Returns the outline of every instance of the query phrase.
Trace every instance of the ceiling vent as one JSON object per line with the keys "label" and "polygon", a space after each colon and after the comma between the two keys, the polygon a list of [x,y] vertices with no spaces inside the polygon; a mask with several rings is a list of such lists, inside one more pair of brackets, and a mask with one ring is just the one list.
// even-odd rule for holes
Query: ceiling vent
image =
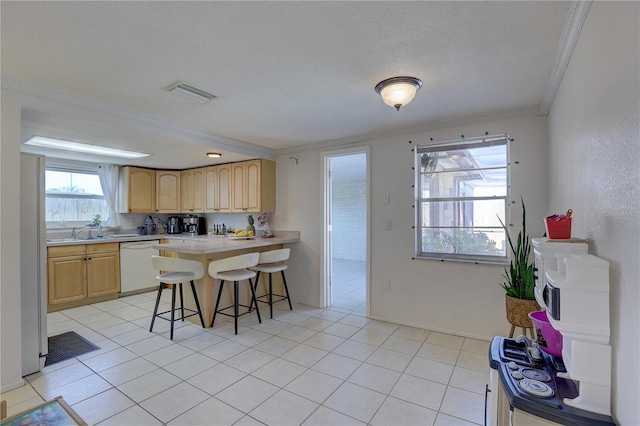
{"label": "ceiling vent", "polygon": [[163,90],[173,93],[186,99],[200,103],[205,103],[217,97],[216,96],[201,89],[199,89],[189,84],[182,81],[178,81],[168,86]]}

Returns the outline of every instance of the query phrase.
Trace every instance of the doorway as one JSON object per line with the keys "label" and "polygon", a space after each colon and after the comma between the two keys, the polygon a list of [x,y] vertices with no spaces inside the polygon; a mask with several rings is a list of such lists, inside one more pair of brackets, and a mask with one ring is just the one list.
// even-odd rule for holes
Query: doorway
{"label": "doorway", "polygon": [[369,152],[368,147],[353,150],[325,153],[325,220],[324,295],[325,305],[361,315],[368,315],[368,278],[369,238],[369,168],[368,164]]}

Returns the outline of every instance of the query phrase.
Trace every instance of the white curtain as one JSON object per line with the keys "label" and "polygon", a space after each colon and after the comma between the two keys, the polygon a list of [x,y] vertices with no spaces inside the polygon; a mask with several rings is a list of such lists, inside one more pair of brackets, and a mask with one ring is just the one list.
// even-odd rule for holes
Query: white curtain
{"label": "white curtain", "polygon": [[117,207],[117,193],[119,173],[119,168],[117,165],[107,164],[98,164],[98,173],[102,189],[109,208],[109,214],[103,225],[107,227],[120,227],[120,217],[116,209]]}

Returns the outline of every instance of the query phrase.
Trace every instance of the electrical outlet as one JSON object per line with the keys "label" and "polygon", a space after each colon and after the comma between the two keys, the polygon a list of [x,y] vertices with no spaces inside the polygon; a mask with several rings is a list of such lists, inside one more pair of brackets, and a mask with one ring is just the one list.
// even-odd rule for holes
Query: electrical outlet
{"label": "electrical outlet", "polygon": [[387,220],[386,225],[386,230],[392,230],[392,222],[391,220]]}
{"label": "electrical outlet", "polygon": [[384,197],[383,203],[386,204],[390,204],[390,194],[386,194]]}

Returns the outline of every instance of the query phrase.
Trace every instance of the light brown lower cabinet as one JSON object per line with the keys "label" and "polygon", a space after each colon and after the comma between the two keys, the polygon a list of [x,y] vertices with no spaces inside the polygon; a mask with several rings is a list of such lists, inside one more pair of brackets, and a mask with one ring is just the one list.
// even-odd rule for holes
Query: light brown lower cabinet
{"label": "light brown lower cabinet", "polygon": [[83,244],[53,247],[48,247],[47,274],[48,302],[48,312],[56,311],[117,298],[120,291],[120,272],[119,243],[109,243]]}

